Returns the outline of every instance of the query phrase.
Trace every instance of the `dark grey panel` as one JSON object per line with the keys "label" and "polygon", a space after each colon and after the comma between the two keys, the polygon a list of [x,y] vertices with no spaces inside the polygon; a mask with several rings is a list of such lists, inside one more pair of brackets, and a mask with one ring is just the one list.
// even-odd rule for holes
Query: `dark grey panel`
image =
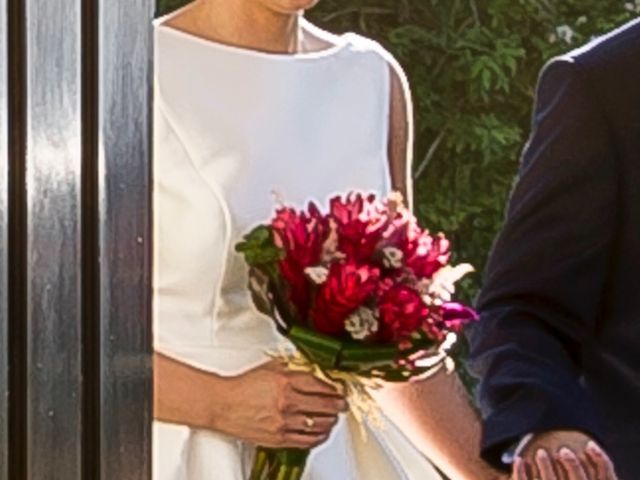
{"label": "dark grey panel", "polygon": [[0,479],[8,479],[8,323],[8,298],[7,291],[8,283],[7,279],[8,273],[7,265],[8,259],[8,154],[7,123],[8,119],[7,76],[7,5],[6,0],[0,0]]}
{"label": "dark grey panel", "polygon": [[27,190],[28,228],[27,415],[27,475],[30,480],[51,479],[75,480],[81,478],[81,291],[80,234],[81,124],[80,68],[81,0],[26,0],[27,28]]}
{"label": "dark grey panel", "polygon": [[101,388],[101,467],[102,479],[134,480],[151,478],[151,386],[150,225],[150,123],[152,25],[153,0],[100,0],[100,118],[99,127],[100,149],[101,283]]}

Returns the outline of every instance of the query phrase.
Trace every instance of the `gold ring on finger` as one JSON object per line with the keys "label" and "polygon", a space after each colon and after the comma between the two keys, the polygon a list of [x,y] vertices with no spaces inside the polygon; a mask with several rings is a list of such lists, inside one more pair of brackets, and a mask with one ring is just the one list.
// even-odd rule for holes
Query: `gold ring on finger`
{"label": "gold ring on finger", "polygon": [[313,418],[309,416],[306,416],[304,417],[305,425],[309,430],[313,428],[315,426],[316,422]]}

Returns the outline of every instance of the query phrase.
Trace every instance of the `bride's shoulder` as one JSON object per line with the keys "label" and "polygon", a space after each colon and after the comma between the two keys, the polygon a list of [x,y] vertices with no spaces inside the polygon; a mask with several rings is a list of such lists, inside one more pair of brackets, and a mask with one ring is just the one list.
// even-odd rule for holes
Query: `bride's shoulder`
{"label": "bride's shoulder", "polygon": [[397,79],[404,79],[405,75],[404,71],[400,63],[392,53],[380,42],[372,38],[353,32],[349,32],[339,35],[334,34],[314,25],[310,24],[316,34],[330,40],[336,44],[344,43],[350,51],[357,55],[372,57],[376,59],[378,63],[382,63],[388,67],[393,77]]}
{"label": "bride's shoulder", "polygon": [[340,34],[333,33],[318,26],[305,19],[304,18],[302,27],[306,34],[312,38],[314,42],[326,48],[341,46],[346,46],[351,51],[355,53],[370,54],[380,57],[390,63],[395,61],[393,55],[380,43],[373,39],[354,32],[348,32]]}

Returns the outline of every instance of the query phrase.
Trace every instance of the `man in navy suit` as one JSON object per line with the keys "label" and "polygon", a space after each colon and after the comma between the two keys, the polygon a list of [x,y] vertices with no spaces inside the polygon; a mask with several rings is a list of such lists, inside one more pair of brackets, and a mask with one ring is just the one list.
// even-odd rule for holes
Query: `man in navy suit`
{"label": "man in navy suit", "polygon": [[571,447],[582,461],[583,478],[614,478],[614,474],[590,472],[587,443],[592,439],[605,449],[623,480],[640,480],[640,21],[635,21],[569,54],[556,59],[543,68],[538,87],[532,133],[523,155],[518,181],[513,191],[504,228],[497,239],[486,271],[484,287],[477,303],[482,320],[469,331],[472,368],[481,380],[478,393],[484,421],[483,455],[491,464],[504,467],[516,446],[524,447],[522,455],[536,465],[536,451],[546,450],[554,461],[561,446]]}

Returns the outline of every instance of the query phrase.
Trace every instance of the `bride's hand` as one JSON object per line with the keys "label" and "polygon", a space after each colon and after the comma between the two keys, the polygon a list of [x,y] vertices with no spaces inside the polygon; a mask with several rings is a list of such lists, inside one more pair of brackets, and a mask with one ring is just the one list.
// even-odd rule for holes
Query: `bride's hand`
{"label": "bride's hand", "polygon": [[338,414],[347,409],[347,403],[343,396],[333,387],[307,373],[289,371],[279,362],[273,361],[236,377],[229,379],[227,392],[222,393],[227,399],[227,413],[216,421],[217,430],[234,437],[266,447],[279,448],[312,448],[327,440],[338,419]]}

